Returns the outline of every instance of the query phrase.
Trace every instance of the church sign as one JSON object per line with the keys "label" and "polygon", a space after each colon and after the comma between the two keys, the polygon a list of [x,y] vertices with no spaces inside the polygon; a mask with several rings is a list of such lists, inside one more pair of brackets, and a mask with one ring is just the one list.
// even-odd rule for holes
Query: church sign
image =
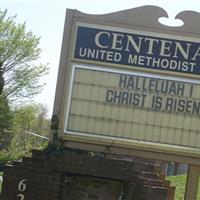
{"label": "church sign", "polygon": [[99,16],[87,15],[70,9],[67,13],[63,42],[54,108],[54,114],[58,115],[60,123],[59,135],[68,142],[73,142],[133,149],[142,149],[179,155],[186,155],[198,157],[200,153],[200,82],[199,78],[200,72],[200,40],[196,33],[185,34],[185,30],[165,28],[158,23],[152,23],[148,16],[155,11],[148,7],[151,11],[144,15],[145,20],[137,19],[135,15],[124,11],[113,14]]}

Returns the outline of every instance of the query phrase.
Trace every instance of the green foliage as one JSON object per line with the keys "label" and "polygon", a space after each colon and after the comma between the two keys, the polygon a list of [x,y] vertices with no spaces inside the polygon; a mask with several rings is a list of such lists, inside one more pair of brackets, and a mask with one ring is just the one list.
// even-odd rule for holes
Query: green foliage
{"label": "green foliage", "polygon": [[58,116],[57,115],[53,115],[51,121],[51,129],[56,131],[56,134],[59,127],[59,123]]}
{"label": "green foliage", "polygon": [[44,84],[40,82],[40,78],[45,75],[48,71],[47,65],[40,64],[38,61],[41,51],[41,50],[38,46],[41,38],[35,36],[32,32],[26,32],[26,23],[18,24],[15,21],[16,16],[12,17],[7,17],[7,10],[3,11],[0,10],[0,166],[4,165],[4,164],[20,158],[23,156],[28,154],[31,149],[44,148],[47,144],[47,142],[32,135],[28,135],[26,131],[48,135],[49,121],[47,118],[47,109],[42,105],[25,105],[17,107],[18,103],[31,98],[40,92]]}
{"label": "green foliage", "polygon": [[31,136],[32,135],[15,134],[11,142],[11,143],[7,149],[4,149],[0,151],[0,170],[2,170],[4,165],[10,163],[14,162],[13,161],[21,159],[24,156],[30,155],[30,151],[33,149],[44,149],[48,145],[48,141],[38,138]]}
{"label": "green foliage", "polygon": [[48,141],[44,139],[36,137],[36,136],[28,134],[27,131],[36,133],[44,136],[49,134],[49,130],[50,122],[47,117],[47,110],[44,105],[38,104],[32,104],[28,105],[25,105],[16,107],[12,112],[11,129],[9,134],[8,131],[4,137],[4,141],[8,141],[8,135],[10,135],[9,143],[5,146],[5,145],[1,148],[0,155],[0,167],[7,163],[17,160],[24,156],[29,154],[32,149],[41,149],[46,148],[47,144],[48,146]]}
{"label": "green foliage", "polygon": [[50,129],[51,129],[51,133],[53,136],[52,141],[50,142],[45,150],[46,153],[49,154],[59,154],[63,152],[65,148],[64,146],[64,142],[61,137],[60,139],[58,135],[59,123],[58,117],[57,115],[53,115],[51,120],[51,124]]}
{"label": "green foliage", "polygon": [[39,83],[40,77],[44,75],[49,71],[46,65],[38,64],[35,62],[39,57],[41,50],[38,46],[39,44],[40,38],[36,37],[32,32],[26,32],[26,28],[25,24],[15,24],[15,17],[7,17],[7,11],[0,11],[0,96],[2,95],[10,99],[17,101],[21,100],[23,98],[30,98],[34,95],[40,92],[44,84]]}
{"label": "green foliage", "polygon": [[12,163],[13,161],[21,159],[23,156],[27,156],[31,154],[32,153],[30,153],[32,149],[44,149],[48,145],[48,141],[43,139],[34,137],[34,136],[22,134],[15,134],[13,138],[11,143],[7,149],[4,149],[0,151],[0,170],[2,169],[4,165],[8,163]]}
{"label": "green foliage", "polygon": [[47,109],[44,105],[40,104],[30,104],[28,105],[23,105],[16,107],[14,111],[13,112],[12,126],[13,128],[12,130],[16,133],[21,133],[25,131],[28,131],[43,135],[48,136],[49,132],[50,121],[49,120],[47,114]]}
{"label": "green foliage", "polygon": [[54,140],[48,144],[46,150],[45,148],[45,153],[48,154],[54,154],[54,155],[58,154],[63,153],[63,152],[65,149],[63,140],[59,138],[60,139]]}
{"label": "green foliage", "polygon": [[[171,185],[176,187],[175,198],[174,200],[183,200],[184,198],[185,191],[186,179],[186,175],[181,175],[177,176],[168,176],[167,179],[170,180],[171,184]],[[199,183],[198,194],[197,199],[200,199],[200,180]]]}

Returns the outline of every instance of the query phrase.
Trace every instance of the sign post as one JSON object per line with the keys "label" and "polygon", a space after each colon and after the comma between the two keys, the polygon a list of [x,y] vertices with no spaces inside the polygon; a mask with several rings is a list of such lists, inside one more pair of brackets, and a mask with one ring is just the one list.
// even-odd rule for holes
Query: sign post
{"label": "sign post", "polygon": [[158,17],[167,17],[167,13],[161,8],[150,6],[141,7],[104,15],[87,15],[75,10],[67,10],[56,92],[53,115],[59,119],[59,136],[64,140],[67,147],[105,152],[132,156],[139,155],[147,158],[178,162],[185,161],[190,165],[188,175],[185,199],[196,199],[200,161],[200,77],[200,27],[196,25],[200,18],[200,14],[187,11],[176,16],[184,21],[184,25],[180,27],[169,27],[162,25],[158,22]]}
{"label": "sign post", "polygon": [[199,182],[199,178],[200,168],[199,166],[189,165],[188,171],[187,173],[187,177],[185,193],[185,198],[183,199],[187,200],[192,199],[190,200],[195,199],[193,200],[197,199],[197,195]]}

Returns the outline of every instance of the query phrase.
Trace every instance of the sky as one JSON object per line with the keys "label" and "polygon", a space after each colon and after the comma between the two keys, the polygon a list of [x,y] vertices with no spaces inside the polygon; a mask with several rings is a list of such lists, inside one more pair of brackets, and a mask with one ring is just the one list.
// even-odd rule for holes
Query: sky
{"label": "sky", "polygon": [[3,10],[7,9],[9,16],[17,15],[16,20],[17,23],[22,23],[26,22],[27,31],[32,31],[36,36],[41,37],[40,43],[39,47],[43,50],[40,56],[40,62],[46,64],[44,63],[49,63],[50,70],[48,75],[41,80],[47,83],[41,94],[37,95],[34,99],[35,102],[41,103],[47,105],[49,112],[49,117],[52,114],[55,92],[59,62],[62,39],[63,32],[66,8],[76,9],[89,14],[102,14],[128,9],[145,5],[154,5],[159,6],[163,8],[167,11],[170,18],[171,19],[167,21],[168,25],[176,15],[180,12],[186,10],[193,10],[200,13],[200,0],[0,0],[0,9]]}

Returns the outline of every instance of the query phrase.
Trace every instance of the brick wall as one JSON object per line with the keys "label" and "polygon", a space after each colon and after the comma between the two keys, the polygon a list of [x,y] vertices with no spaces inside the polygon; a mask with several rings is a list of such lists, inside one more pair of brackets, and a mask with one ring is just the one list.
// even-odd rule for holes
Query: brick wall
{"label": "brick wall", "polygon": [[101,156],[92,156],[89,154],[82,152],[75,152],[71,150],[66,150],[59,154],[47,154],[41,151],[33,151],[32,157],[26,157],[22,159],[22,162],[16,162],[11,166],[7,166],[4,171],[4,177],[3,188],[1,198],[3,200],[28,199],[29,200],[90,200],[113,200],[120,199],[120,195],[125,200],[172,200],[174,193],[174,189],[160,172],[161,168],[160,166],[152,163],[148,163],[137,159],[128,161],[110,157],[108,158]]}

